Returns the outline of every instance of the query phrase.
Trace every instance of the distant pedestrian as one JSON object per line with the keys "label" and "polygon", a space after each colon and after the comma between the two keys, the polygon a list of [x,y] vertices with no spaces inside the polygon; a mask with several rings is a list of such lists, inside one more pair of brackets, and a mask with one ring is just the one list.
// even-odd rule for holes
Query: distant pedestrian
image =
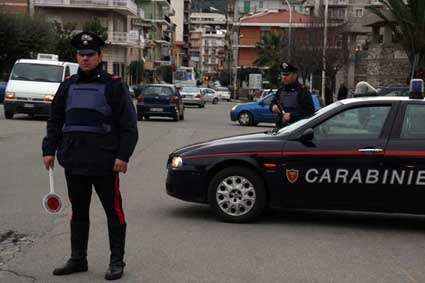
{"label": "distant pedestrian", "polygon": [[338,89],[337,100],[339,100],[346,99],[348,94],[348,89],[345,85],[345,83],[341,83],[339,90]]}
{"label": "distant pedestrian", "polygon": [[329,86],[327,84],[325,87],[325,105],[329,105],[333,103],[333,98],[331,90]]}

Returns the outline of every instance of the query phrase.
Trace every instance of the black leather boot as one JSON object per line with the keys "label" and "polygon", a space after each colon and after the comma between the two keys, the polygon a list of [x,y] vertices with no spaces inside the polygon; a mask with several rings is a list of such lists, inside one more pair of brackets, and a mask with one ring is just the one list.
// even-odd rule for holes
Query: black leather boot
{"label": "black leather boot", "polygon": [[121,278],[123,274],[125,264],[123,260],[125,247],[126,228],[126,224],[108,224],[109,239],[110,245],[111,255],[110,260],[110,264],[105,275],[105,280],[115,280]]}
{"label": "black leather boot", "polygon": [[87,248],[89,232],[89,223],[71,223],[71,258],[62,266],[57,268],[53,270],[53,275],[66,275],[78,272],[84,272],[88,270],[87,255]]}

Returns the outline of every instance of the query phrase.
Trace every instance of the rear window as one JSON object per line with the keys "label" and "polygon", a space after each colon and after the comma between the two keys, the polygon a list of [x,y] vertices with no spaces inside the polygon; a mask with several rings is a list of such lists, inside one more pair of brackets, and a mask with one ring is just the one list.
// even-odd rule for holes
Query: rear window
{"label": "rear window", "polygon": [[173,96],[173,92],[171,88],[170,87],[156,86],[147,86],[143,88],[142,93],[145,96]]}
{"label": "rear window", "polygon": [[192,93],[199,93],[199,88],[195,87],[183,87],[181,90],[181,92]]}
{"label": "rear window", "polygon": [[46,82],[52,82],[57,83],[62,81],[63,71],[63,66],[59,66],[42,64],[17,63],[13,68],[11,76],[11,80],[33,81]]}

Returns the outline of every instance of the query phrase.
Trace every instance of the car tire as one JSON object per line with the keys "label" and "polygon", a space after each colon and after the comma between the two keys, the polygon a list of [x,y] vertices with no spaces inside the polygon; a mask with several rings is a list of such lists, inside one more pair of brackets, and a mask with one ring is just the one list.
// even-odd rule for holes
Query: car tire
{"label": "car tire", "polygon": [[150,116],[149,115],[145,115],[143,116],[144,120],[150,120]]}
{"label": "car tire", "polygon": [[212,102],[214,104],[218,104],[218,98],[214,98]]}
{"label": "car tire", "polygon": [[227,99],[228,102],[232,101],[230,100],[232,99]]}
{"label": "car tire", "polygon": [[238,116],[238,121],[241,126],[250,126],[254,124],[253,121],[253,117],[251,113],[247,111],[242,111]]}
{"label": "car tire", "polygon": [[13,111],[6,111],[5,109],[4,114],[6,119],[13,119],[14,113]]}
{"label": "car tire", "polygon": [[267,202],[267,195],[265,186],[263,181],[257,173],[247,167],[239,166],[232,166],[224,169],[218,172],[211,180],[208,190],[208,200],[212,209],[219,218],[225,222],[240,223],[252,222],[257,219],[265,210]]}
{"label": "car tire", "polygon": [[137,119],[138,121],[142,121],[143,119],[143,115],[141,113],[137,113]]}

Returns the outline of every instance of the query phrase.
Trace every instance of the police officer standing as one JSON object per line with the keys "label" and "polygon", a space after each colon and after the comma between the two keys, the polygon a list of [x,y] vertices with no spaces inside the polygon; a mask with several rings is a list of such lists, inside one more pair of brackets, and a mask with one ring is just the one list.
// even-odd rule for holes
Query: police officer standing
{"label": "police officer standing", "polygon": [[136,114],[129,92],[124,83],[119,77],[108,75],[102,68],[102,57],[100,47],[104,45],[104,41],[95,34],[88,32],[81,32],[72,38],[71,44],[77,51],[77,60],[79,64],[78,73],[66,79],[60,86],[51,105],[51,113],[47,125],[47,134],[42,143],[43,156],[46,169],[53,167],[56,153],[60,164],[64,167],[69,196],[72,206],[72,216],[70,225],[71,235],[71,258],[62,266],[57,268],[53,271],[53,275],[65,275],[88,270],[87,255],[87,248],[89,232],[89,209],[92,191],[92,186],[96,190],[107,217],[110,248],[110,264],[105,276],[106,280],[114,280],[122,277],[125,264],[123,260],[126,234],[126,223],[122,206],[120,191],[119,173],[126,173],[127,165],[136,145],[138,138]]}
{"label": "police officer standing", "polygon": [[[275,94],[272,102],[270,106],[271,111],[282,115],[282,120],[283,124],[292,123],[309,116],[315,112],[314,106],[310,92],[303,85],[298,82],[298,69],[292,65],[283,62],[281,66],[282,74],[282,81],[284,84]],[[284,113],[280,113],[282,109]]]}

